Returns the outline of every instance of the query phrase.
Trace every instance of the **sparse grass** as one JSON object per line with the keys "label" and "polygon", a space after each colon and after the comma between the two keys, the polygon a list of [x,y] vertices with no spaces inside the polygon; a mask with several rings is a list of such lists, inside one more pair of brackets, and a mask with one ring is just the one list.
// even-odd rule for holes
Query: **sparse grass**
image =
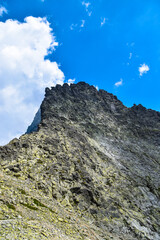
{"label": "sparse grass", "polygon": [[15,210],[16,209],[15,206],[9,203],[6,204],[9,209]]}
{"label": "sparse grass", "polygon": [[27,202],[27,204],[23,203],[21,203],[22,205],[32,210],[38,210],[38,208],[28,204]]}
{"label": "sparse grass", "polygon": [[39,201],[37,199],[33,199],[34,204],[38,206],[48,208],[47,206],[43,204]]}
{"label": "sparse grass", "polygon": [[18,190],[21,194],[26,195],[27,193],[26,194],[25,190],[18,188]]}

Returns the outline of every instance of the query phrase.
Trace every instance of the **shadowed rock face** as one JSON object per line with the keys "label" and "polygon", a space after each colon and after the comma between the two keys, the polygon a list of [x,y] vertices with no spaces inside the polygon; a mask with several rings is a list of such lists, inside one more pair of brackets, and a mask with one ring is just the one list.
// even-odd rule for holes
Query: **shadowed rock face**
{"label": "shadowed rock face", "polygon": [[28,128],[26,132],[28,134],[32,132],[36,132],[38,129],[38,125],[40,124],[41,120],[41,109],[39,109],[36,114],[32,123]]}
{"label": "shadowed rock face", "polygon": [[[160,227],[159,223],[160,215],[160,168],[160,113],[152,110],[147,109],[140,105],[127,108],[113,95],[103,90],[98,91],[93,87],[81,81],[77,84],[58,86],[46,90],[45,98],[41,105],[41,121],[39,125],[34,120],[34,128],[30,128],[30,134],[25,134],[18,139],[14,139],[7,145],[0,148],[0,210],[0,235],[5,239],[12,239],[16,238],[23,239],[70,239],[131,240],[136,239],[160,240]],[[31,132],[37,129],[37,132]]]}

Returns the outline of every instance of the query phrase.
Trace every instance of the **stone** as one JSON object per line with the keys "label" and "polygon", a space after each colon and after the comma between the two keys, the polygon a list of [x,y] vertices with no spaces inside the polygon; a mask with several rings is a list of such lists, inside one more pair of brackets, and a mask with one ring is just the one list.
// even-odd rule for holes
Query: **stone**
{"label": "stone", "polygon": [[46,89],[44,98],[38,114],[25,134],[18,139],[14,139],[7,145],[0,148],[0,210],[0,235],[5,239],[49,239],[65,239],[73,240],[84,239],[145,240],[160,239],[160,147],[160,113],[139,105],[128,108],[112,94],[102,90],[97,91],[97,89],[84,82],[70,85],[66,84]]}

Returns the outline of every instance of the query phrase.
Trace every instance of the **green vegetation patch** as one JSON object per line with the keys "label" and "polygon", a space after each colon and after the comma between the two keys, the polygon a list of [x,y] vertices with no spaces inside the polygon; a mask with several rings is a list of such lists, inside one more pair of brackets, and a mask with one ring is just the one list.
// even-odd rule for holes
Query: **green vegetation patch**
{"label": "green vegetation patch", "polygon": [[27,204],[23,203],[21,203],[22,205],[32,210],[38,210],[38,208],[28,204],[27,202]]}
{"label": "green vegetation patch", "polygon": [[34,204],[38,206],[48,208],[48,207],[36,199],[33,199]]}
{"label": "green vegetation patch", "polygon": [[48,209],[50,212],[55,213],[55,211],[54,211],[50,208],[42,203],[36,199],[33,199],[34,204],[40,207],[42,207]]}
{"label": "green vegetation patch", "polygon": [[15,210],[16,209],[15,206],[9,203],[7,203],[6,206],[10,209]]}
{"label": "green vegetation patch", "polygon": [[25,190],[18,188],[18,190],[21,194],[26,195],[27,193],[26,194]]}

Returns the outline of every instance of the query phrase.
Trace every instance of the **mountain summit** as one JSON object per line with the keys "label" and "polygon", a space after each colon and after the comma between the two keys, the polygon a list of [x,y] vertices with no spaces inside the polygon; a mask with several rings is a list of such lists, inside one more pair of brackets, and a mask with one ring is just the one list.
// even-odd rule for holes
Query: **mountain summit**
{"label": "mountain summit", "polygon": [[160,234],[160,158],[160,113],[146,108],[141,105],[135,105],[130,108],[125,107],[115,96],[103,90],[98,90],[85,82],[80,83],[47,88],[45,92],[45,97],[37,114],[27,133],[18,139],[14,139],[7,145],[0,148],[0,225],[0,236],[4,239],[63,239],[74,240],[78,239],[95,240],[160,240]]}

